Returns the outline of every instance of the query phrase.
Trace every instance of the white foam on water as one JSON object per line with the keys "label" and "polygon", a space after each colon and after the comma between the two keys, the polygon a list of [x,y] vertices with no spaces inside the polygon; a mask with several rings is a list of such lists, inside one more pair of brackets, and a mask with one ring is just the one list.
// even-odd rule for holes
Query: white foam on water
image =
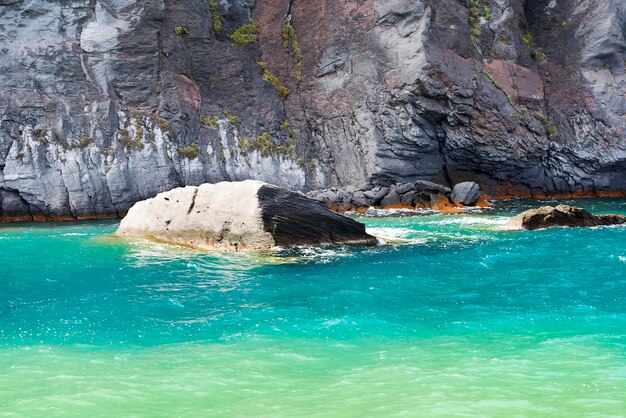
{"label": "white foam on water", "polygon": [[469,241],[474,242],[481,241],[485,241],[491,238],[479,235],[467,235],[458,233],[448,232],[432,232],[426,237],[426,241],[429,242],[456,241],[454,242],[463,241]]}
{"label": "white foam on water", "polygon": [[405,238],[411,235],[416,233],[416,231],[406,228],[382,227],[374,227],[370,228],[367,228],[366,231],[369,234],[378,237],[383,237],[393,239],[400,239]]}
{"label": "white foam on water", "polygon": [[385,209],[369,208],[366,212],[362,213],[356,212],[348,212],[348,214],[353,216],[368,217],[383,217],[406,216],[420,216],[436,214],[439,212],[429,209]]}
{"label": "white foam on water", "polygon": [[301,247],[299,253],[300,251],[300,256],[304,258],[317,259],[321,260],[323,262],[329,262],[333,259],[339,257],[344,257],[350,255],[349,251],[344,247],[336,248],[314,247]]}
{"label": "white foam on water", "polygon": [[395,227],[371,227],[366,230],[367,233],[376,237],[380,245],[416,244],[422,244],[428,241],[425,237],[423,237],[420,231],[416,231],[408,228]]}
{"label": "white foam on water", "polygon": [[286,264],[313,261],[323,263],[329,263],[343,257],[348,257],[353,255],[349,247],[341,246],[335,246],[331,247],[325,246],[320,247],[306,246],[299,246],[290,248],[276,247],[274,251],[261,257],[262,262],[276,264]]}
{"label": "white foam on water", "polygon": [[458,216],[452,217],[452,216],[439,221],[435,222],[444,225],[470,225],[493,226],[501,226],[506,224],[510,219],[509,217],[498,217],[476,216]]}

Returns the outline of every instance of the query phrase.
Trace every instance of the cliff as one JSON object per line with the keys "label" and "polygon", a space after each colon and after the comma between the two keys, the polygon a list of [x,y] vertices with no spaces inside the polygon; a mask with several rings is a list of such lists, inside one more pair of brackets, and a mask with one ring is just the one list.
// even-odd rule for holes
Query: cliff
{"label": "cliff", "polygon": [[94,0],[88,1],[0,0],[0,220],[64,219],[118,216],[134,203],[175,187],[227,180],[258,179],[292,189],[307,190],[341,186],[378,186],[423,180],[449,185],[468,180],[477,182],[491,195],[605,195],[626,193],[626,41],[626,5],[620,0],[403,0],[186,0]]}

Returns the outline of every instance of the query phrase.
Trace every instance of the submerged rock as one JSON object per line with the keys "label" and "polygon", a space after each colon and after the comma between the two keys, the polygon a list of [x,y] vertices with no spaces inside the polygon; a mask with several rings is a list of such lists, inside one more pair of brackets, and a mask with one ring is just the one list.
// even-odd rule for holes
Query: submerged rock
{"label": "submerged rock", "polygon": [[622,224],[626,223],[626,216],[616,215],[594,215],[584,209],[574,207],[567,205],[559,205],[555,207],[545,206],[523,212],[508,221],[506,225],[506,229],[522,229],[531,230],[542,229],[556,226],[579,227],[590,227],[594,226]]}
{"label": "submerged rock", "polygon": [[371,245],[376,243],[376,239],[366,233],[364,225],[350,218],[331,211],[322,204],[297,193],[261,182],[248,180],[241,182],[225,182],[178,188],[158,195],[154,198],[136,203],[129,211],[116,232],[118,236],[144,237],[201,249],[235,251],[268,249],[278,246],[341,244]]}

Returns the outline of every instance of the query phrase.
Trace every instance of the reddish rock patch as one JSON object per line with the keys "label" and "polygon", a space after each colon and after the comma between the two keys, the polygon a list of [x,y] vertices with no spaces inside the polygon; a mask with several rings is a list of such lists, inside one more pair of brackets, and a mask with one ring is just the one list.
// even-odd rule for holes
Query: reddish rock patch
{"label": "reddish rock patch", "polygon": [[182,101],[190,105],[197,111],[199,111],[201,103],[201,95],[200,90],[197,84],[187,77],[183,75],[177,75],[175,79],[175,84],[181,100]]}
{"label": "reddish rock patch", "polygon": [[539,102],[544,100],[544,86],[541,77],[533,71],[527,68],[500,60],[495,60],[485,63],[485,71],[492,75],[506,93],[513,99],[517,101],[534,101]]}

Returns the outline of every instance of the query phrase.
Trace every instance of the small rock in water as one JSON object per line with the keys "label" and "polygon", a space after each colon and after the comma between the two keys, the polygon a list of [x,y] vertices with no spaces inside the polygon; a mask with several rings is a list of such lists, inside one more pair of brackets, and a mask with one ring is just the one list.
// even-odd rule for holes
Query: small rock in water
{"label": "small rock in water", "polygon": [[279,246],[342,244],[373,245],[378,241],[366,233],[364,225],[346,216],[333,212],[319,202],[308,198],[302,194],[277,187],[258,181],[249,180],[241,182],[226,182],[179,188],[158,195],[154,198],[136,203],[129,211],[116,232],[117,236],[145,237],[160,241],[203,249],[232,251],[268,249]]}
{"label": "small rock in water", "polygon": [[579,227],[587,227],[622,224],[626,223],[626,216],[616,215],[594,215],[584,209],[574,207],[567,205],[559,205],[555,207],[545,206],[535,209],[528,210],[519,214],[508,221],[505,227],[508,229],[521,229],[532,230],[543,229],[556,226]]}

